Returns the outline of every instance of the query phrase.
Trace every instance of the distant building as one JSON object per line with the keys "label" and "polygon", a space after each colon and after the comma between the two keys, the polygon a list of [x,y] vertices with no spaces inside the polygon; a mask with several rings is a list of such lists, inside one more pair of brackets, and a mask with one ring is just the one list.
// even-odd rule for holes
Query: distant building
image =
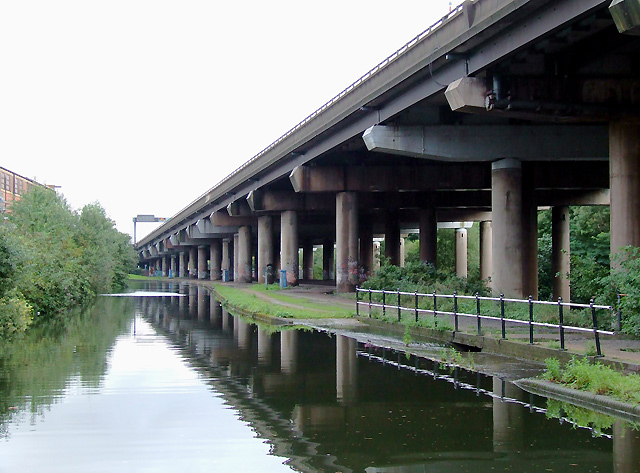
{"label": "distant building", "polygon": [[9,211],[10,208],[13,202],[19,201],[22,195],[35,186],[48,187],[24,177],[12,171],[0,166],[0,211]]}

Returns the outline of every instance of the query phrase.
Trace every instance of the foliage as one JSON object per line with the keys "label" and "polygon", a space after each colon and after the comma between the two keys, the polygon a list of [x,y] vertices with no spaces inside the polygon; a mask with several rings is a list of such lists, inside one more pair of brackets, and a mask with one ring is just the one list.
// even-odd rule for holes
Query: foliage
{"label": "foliage", "polygon": [[31,307],[21,295],[14,290],[8,293],[0,299],[0,339],[5,341],[10,340],[19,334],[25,332],[31,321],[31,317],[32,311]]}
{"label": "foliage", "polygon": [[579,358],[573,357],[562,370],[558,361],[552,358],[545,360],[548,370],[542,375],[544,379],[562,384],[574,389],[592,392],[597,394],[610,396],[623,402],[628,402],[636,405],[640,404],[640,375],[636,374],[625,375],[599,363],[591,364],[587,358]]}
{"label": "foliage", "polygon": [[640,336],[640,248],[634,247],[627,247],[616,256],[614,269],[608,277],[604,278],[604,286],[607,288],[610,298],[616,297],[618,292],[622,295],[619,307],[622,313],[622,325],[623,331],[630,333],[636,336]]}
{"label": "foliage", "polygon": [[[136,256],[128,236],[117,231],[103,209],[96,203],[85,206],[80,213],[73,211],[62,196],[49,189],[35,187],[13,205],[7,219],[0,224],[0,298],[10,292],[15,300],[6,306],[14,308],[14,314],[24,314],[24,307],[32,308],[35,323],[39,323],[56,318],[75,305],[88,303],[98,293],[111,291],[124,285],[129,271],[135,266]],[[24,321],[13,325],[19,332],[24,329],[30,320],[28,316]]]}

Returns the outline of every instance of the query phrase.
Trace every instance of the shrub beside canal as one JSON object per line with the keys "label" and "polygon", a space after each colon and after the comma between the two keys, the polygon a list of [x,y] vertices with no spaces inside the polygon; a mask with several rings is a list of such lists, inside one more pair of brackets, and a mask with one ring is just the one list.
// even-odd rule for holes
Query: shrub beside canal
{"label": "shrub beside canal", "polygon": [[24,331],[32,321],[36,323],[65,320],[60,316],[74,306],[89,303],[98,293],[111,291],[125,284],[127,273],[135,266],[136,255],[127,235],[119,232],[98,203],[87,204],[80,212],[73,211],[62,197],[51,190],[43,188],[33,188],[11,207],[11,211],[0,224],[0,328],[0,339],[6,339]]}

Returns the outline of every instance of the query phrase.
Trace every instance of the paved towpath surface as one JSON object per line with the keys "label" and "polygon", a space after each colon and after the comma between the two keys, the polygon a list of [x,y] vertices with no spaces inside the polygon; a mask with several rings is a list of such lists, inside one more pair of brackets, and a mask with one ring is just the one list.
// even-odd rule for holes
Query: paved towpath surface
{"label": "paved towpath surface", "polygon": [[[353,295],[339,295],[333,294],[334,286],[321,283],[303,283],[298,286],[279,293],[295,298],[314,302],[316,304],[338,305],[355,310],[355,301]],[[601,335],[601,348],[605,359],[613,361],[621,361],[640,366],[640,340],[621,334],[617,334],[613,336]],[[565,348],[571,353],[582,356],[594,350],[594,338],[592,333],[586,332],[566,332]],[[248,291],[266,301],[285,306],[304,308],[293,303],[281,301],[270,296],[268,292],[257,292],[251,291],[252,284],[229,283],[235,287]],[[535,333],[535,342],[548,346],[559,343],[559,337],[557,333]],[[460,330],[473,333],[476,326],[476,319],[461,317],[460,322]],[[528,332],[524,333],[521,328],[519,333],[508,333],[508,339],[523,339],[524,344],[528,342]],[[483,320],[483,327],[490,328],[497,328],[498,324],[491,324]],[[501,335],[497,334],[497,338]]]}

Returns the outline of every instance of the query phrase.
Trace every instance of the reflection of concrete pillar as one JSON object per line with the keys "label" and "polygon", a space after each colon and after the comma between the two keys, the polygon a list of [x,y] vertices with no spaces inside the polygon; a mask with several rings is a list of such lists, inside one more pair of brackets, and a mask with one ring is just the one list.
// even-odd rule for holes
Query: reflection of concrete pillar
{"label": "reflection of concrete pillar", "polygon": [[251,262],[252,258],[251,245],[251,226],[240,226],[238,233],[238,274],[236,280],[242,283],[250,283],[252,280],[252,266]]}
{"label": "reflection of concrete pillar", "polygon": [[621,420],[616,420],[613,425],[613,447],[614,473],[636,473],[640,472],[640,432],[634,429],[627,423]]}
{"label": "reflection of concrete pillar", "polygon": [[456,276],[462,278],[466,278],[468,274],[468,233],[466,228],[457,228],[455,234],[455,262]]}
{"label": "reflection of concrete pillar", "polygon": [[398,266],[400,262],[400,225],[397,212],[391,211],[387,211],[385,222],[385,257],[388,258],[391,264]]}
{"label": "reflection of concrete pillar", "polygon": [[257,278],[259,283],[265,283],[265,279],[264,276],[267,265],[274,265],[273,252],[274,245],[273,230],[273,218],[270,216],[262,216],[258,218],[258,270]]}
{"label": "reflection of concrete pillar", "polygon": [[281,331],[281,371],[286,374],[294,374],[297,369],[297,357],[298,335],[298,331],[294,329]]}
{"label": "reflection of concrete pillar", "polygon": [[524,298],[523,263],[522,206],[522,173],[520,161],[513,159],[503,159],[492,164],[492,184],[493,264],[492,286],[495,292],[504,294],[509,297]]}
{"label": "reflection of concrete pillar", "polygon": [[202,245],[198,247],[198,254],[197,275],[198,279],[205,279],[208,277],[207,266],[207,259],[208,247]]}
{"label": "reflection of concrete pillar", "polygon": [[286,271],[287,285],[294,286],[298,284],[299,275],[298,238],[297,212],[293,211],[283,211],[281,214],[281,268]]}
{"label": "reflection of concrete pillar", "polygon": [[222,327],[222,307],[219,301],[217,301],[213,295],[210,295],[210,322],[213,327]]}
{"label": "reflection of concrete pillar", "polygon": [[359,262],[362,269],[367,277],[373,273],[373,227],[371,215],[369,215],[364,218],[359,219],[359,233],[360,245]]}
{"label": "reflection of concrete pillar", "polygon": [[236,232],[233,237],[233,257],[232,264],[233,270],[232,277],[234,281],[238,281],[239,269],[239,236]]}
{"label": "reflection of concrete pillar", "polygon": [[524,441],[523,435],[524,431],[523,424],[523,409],[519,404],[508,402],[502,398],[508,397],[516,400],[520,390],[512,384],[507,382],[497,377],[493,377],[493,392],[496,397],[493,398],[493,438],[494,452],[501,453],[521,451],[523,447]]}
{"label": "reflection of concrete pillar", "polygon": [[197,269],[198,251],[197,247],[193,246],[191,246],[189,252],[189,277],[192,278],[197,278]]}
{"label": "reflection of concrete pillar", "polygon": [[[492,276],[492,222],[488,221],[480,222],[479,231],[480,235],[479,236],[480,243],[479,244],[479,255],[480,277],[483,280],[489,280]],[[487,286],[492,287],[492,283],[490,280]]]}
{"label": "reflection of concrete pillar", "polygon": [[305,240],[303,247],[303,278],[307,280],[313,280],[313,258],[314,260],[313,244],[311,240]]}
{"label": "reflection of concrete pillar", "polygon": [[334,279],[334,243],[332,239],[325,239],[323,242],[323,280],[329,280]]}
{"label": "reflection of concrete pillar", "polygon": [[235,325],[235,329],[237,340],[238,346],[242,349],[246,349],[250,347],[251,337],[251,325],[244,321],[241,317],[237,317],[234,321]]}
{"label": "reflection of concrete pillar", "polygon": [[570,302],[570,282],[568,275],[570,268],[570,220],[569,207],[565,206],[552,207],[552,244],[551,269],[553,280],[553,299],[556,300],[560,297],[566,302]]}
{"label": "reflection of concrete pillar", "polygon": [[189,310],[189,315],[193,316],[197,314],[197,310],[198,300],[197,296],[198,294],[197,290],[197,286],[191,286],[190,285],[188,294],[189,300],[188,298]]}
{"label": "reflection of concrete pillar", "polygon": [[199,320],[203,320],[206,318],[207,312],[206,296],[207,292],[203,286],[197,286],[197,315]]}
{"label": "reflection of concrete pillar", "polygon": [[258,329],[258,363],[264,365],[270,364],[272,355],[271,350],[271,337],[270,333],[263,329]]}
{"label": "reflection of concrete pillar", "polygon": [[222,308],[222,327],[223,331],[229,331],[232,327],[233,322],[231,314],[224,308]]}
{"label": "reflection of concrete pillar", "polygon": [[337,400],[343,402],[347,403],[355,401],[357,396],[357,357],[356,353],[357,343],[355,339],[340,335],[336,335],[336,390]]}
{"label": "reflection of concrete pillar", "polygon": [[358,282],[358,205],[357,194],[354,192],[341,192],[336,195],[336,288],[338,293],[353,292]]}
{"label": "reflection of concrete pillar", "polygon": [[221,280],[221,270],[222,268],[221,263],[222,253],[221,242],[219,239],[211,240],[210,247],[210,280]]}
{"label": "reflection of concrete pillar", "polygon": [[635,246],[640,246],[640,194],[640,127],[637,123],[611,122],[609,129],[610,196],[610,207],[611,211],[610,220],[611,237],[610,242],[612,255],[619,252],[620,248],[630,245]]}

